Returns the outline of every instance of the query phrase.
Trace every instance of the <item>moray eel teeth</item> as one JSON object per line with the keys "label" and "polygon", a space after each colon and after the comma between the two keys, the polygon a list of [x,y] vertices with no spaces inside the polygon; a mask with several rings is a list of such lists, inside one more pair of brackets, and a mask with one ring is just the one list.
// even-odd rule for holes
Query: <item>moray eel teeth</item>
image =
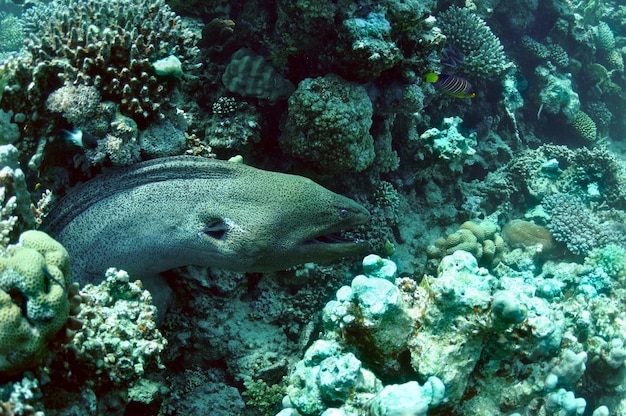
{"label": "moray eel teeth", "polygon": [[77,187],[54,205],[41,228],[63,244],[69,252],[74,279],[83,284],[101,281],[107,268],[114,267],[125,270],[134,278],[144,279],[169,269],[189,265],[207,266],[243,272],[262,272],[282,270],[305,262],[327,262],[346,256],[362,254],[368,250],[368,243],[357,238],[348,239],[340,237],[339,231],[352,229],[369,221],[370,215],[366,209],[352,200],[328,190],[305,177],[261,170],[241,164],[197,157],[181,156],[151,160],[107,173]]}

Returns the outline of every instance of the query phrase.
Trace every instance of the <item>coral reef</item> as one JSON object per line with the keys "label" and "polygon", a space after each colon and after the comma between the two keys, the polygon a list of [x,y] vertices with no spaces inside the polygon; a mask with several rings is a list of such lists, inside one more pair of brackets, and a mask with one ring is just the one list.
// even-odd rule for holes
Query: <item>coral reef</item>
{"label": "coral reef", "polygon": [[142,152],[149,158],[154,158],[171,156],[183,154],[186,147],[187,140],[184,134],[184,130],[186,130],[186,125],[181,128],[177,128],[168,118],[161,121],[153,123],[139,134],[139,142]]}
{"label": "coral reef", "polygon": [[[235,273],[193,266],[164,272],[175,297],[161,325],[142,285],[115,268],[101,285],[85,287],[83,295],[41,266],[37,275],[46,283],[38,305],[14,285],[5,294],[5,304],[17,317],[45,315],[44,299],[55,293],[68,311],[58,316],[56,336],[49,336],[0,383],[0,413],[30,415],[158,414],[335,415],[626,415],[626,314],[626,249],[625,107],[626,7],[616,0],[538,2],[401,0],[361,1],[282,0],[262,2],[151,0],[3,1],[0,28],[0,280],[17,282],[18,266],[8,267],[26,249],[14,242],[19,234],[42,223],[51,200],[103,172],[149,159],[184,153],[226,159],[240,154],[249,165],[307,176],[367,207],[372,219],[358,229],[317,238],[314,244],[367,238],[372,253],[359,265],[355,257],[331,264],[308,263],[275,273]],[[472,100],[438,92],[424,78],[432,72],[473,87]],[[21,332],[5,330],[5,342]],[[111,251],[122,243],[106,241]]]}
{"label": "coral reef", "polygon": [[448,169],[453,172],[462,172],[464,166],[473,164],[475,160],[476,132],[470,133],[467,137],[459,132],[459,125],[464,121],[459,117],[445,117],[442,122],[441,130],[434,127],[427,130],[419,136],[419,140],[426,152],[418,152],[418,157],[422,160],[429,156],[441,159],[445,162]]}
{"label": "coral reef", "polygon": [[548,228],[528,221],[518,219],[514,219],[506,223],[502,229],[502,238],[512,249],[519,248],[531,248],[542,257],[548,257],[557,256],[562,253],[562,249]]}
{"label": "coral reef", "polygon": [[574,120],[572,123],[572,126],[578,136],[582,139],[584,143],[588,145],[592,145],[596,142],[597,136],[597,128],[595,123],[588,114],[582,111],[578,111]]}
{"label": "coral reef", "polygon": [[[26,182],[26,178],[18,160],[18,151],[16,147],[10,144],[0,146],[0,187],[5,188],[5,198],[9,198],[5,201],[6,205],[11,207],[11,215],[15,215],[19,222],[18,230],[22,228],[30,228],[34,226],[34,218],[31,209],[31,201]],[[6,233],[3,237],[9,237]]]}
{"label": "coral reef", "polygon": [[3,12],[0,12],[0,56],[6,52],[17,51],[22,45],[24,41],[24,36],[21,22],[17,16]]}
{"label": "coral reef", "polygon": [[536,76],[540,79],[543,86],[539,94],[540,100],[540,107],[537,115],[538,119],[543,112],[555,115],[562,114],[569,123],[573,123],[580,111],[580,100],[572,85],[572,81],[564,75],[555,74],[547,68],[539,66],[536,70]]}
{"label": "coral reef", "polygon": [[7,248],[8,256],[0,258],[0,338],[2,342],[0,346],[0,374],[6,375],[18,373],[27,368],[35,366],[48,352],[49,344],[66,323],[70,310],[70,301],[68,291],[70,283],[69,256],[67,252],[61,245],[46,234],[38,231],[28,231],[21,234],[19,244]]}
{"label": "coral reef", "polygon": [[[59,0],[30,8],[23,16],[23,23],[28,35],[27,49],[32,57],[32,64],[27,60],[22,60],[17,84],[28,84],[27,76],[33,84],[24,104],[39,108],[38,98],[45,100],[59,72],[63,75],[59,78],[76,86],[81,85],[98,87],[103,99],[119,102],[121,111],[140,122],[152,119],[168,106],[169,91],[175,86],[171,80],[157,77],[152,65],[157,59],[173,55],[183,62],[183,67],[195,65],[195,35],[183,27],[180,20],[163,1],[149,2],[142,0],[94,1],[85,4],[69,0]],[[9,95],[21,98],[22,90],[13,87]]]}
{"label": "coral reef", "polygon": [[365,18],[357,17],[344,20],[339,35],[337,52],[341,58],[341,65],[345,72],[363,82],[377,78],[382,72],[395,66],[400,61],[401,52],[394,42],[390,40],[391,25],[382,13],[370,12]]}
{"label": "coral reef", "polygon": [[565,244],[570,252],[577,255],[588,255],[592,249],[605,247],[610,244],[626,244],[626,239],[620,226],[611,222],[603,222],[585,207],[579,198],[565,193],[556,193],[545,197],[542,201],[542,205],[550,216],[547,227],[556,240]]}
{"label": "coral reef", "polygon": [[76,86],[68,83],[54,91],[49,95],[46,101],[46,108],[50,111],[62,114],[65,119],[72,125],[76,127],[80,127],[93,117],[101,100],[100,93],[96,86],[80,85]]}
{"label": "coral reef", "polygon": [[364,171],[373,162],[375,156],[373,139],[369,132],[372,122],[372,104],[365,90],[362,86],[348,82],[336,75],[330,74],[324,77],[302,80],[289,100],[289,114],[280,139],[280,144],[283,151],[301,161],[314,170],[330,174]]}
{"label": "coral reef", "polygon": [[458,230],[447,236],[437,239],[434,244],[427,248],[427,253],[429,257],[439,260],[448,255],[452,254],[456,251],[461,250],[471,253],[475,258],[479,260],[480,265],[490,268],[497,266],[501,259],[503,251],[503,240],[498,231],[497,225],[491,219],[478,222],[468,221],[460,225]]}
{"label": "coral reef", "polygon": [[464,62],[457,67],[459,74],[474,78],[493,77],[502,73],[507,67],[508,62],[501,43],[484,21],[469,9],[453,6],[437,16],[437,24],[447,39],[446,44],[451,45],[464,55]]}
{"label": "coral reef", "polygon": [[279,100],[288,98],[294,90],[293,84],[278,73],[263,56],[256,55],[251,49],[243,48],[234,53],[222,76],[222,82],[229,91],[247,97],[253,97],[266,100],[273,103]]}
{"label": "coral reef", "polygon": [[206,121],[205,136],[210,146],[216,149],[229,149],[233,151],[240,152],[249,151],[252,147],[260,142],[261,117],[256,108],[244,102],[237,101],[232,97],[220,97],[212,104],[213,115]]}
{"label": "coral reef", "polygon": [[106,384],[110,382],[117,385],[133,386],[143,378],[146,373],[163,369],[161,355],[168,342],[156,327],[156,308],[152,303],[152,297],[149,292],[143,289],[140,281],[132,282],[126,272],[110,268],[106,273],[106,280],[99,285],[88,285],[82,288],[83,296],[87,299],[76,318],[84,320],[85,324],[76,334],[67,348],[71,351],[81,366],[80,371],[91,375],[88,382],[91,387]]}

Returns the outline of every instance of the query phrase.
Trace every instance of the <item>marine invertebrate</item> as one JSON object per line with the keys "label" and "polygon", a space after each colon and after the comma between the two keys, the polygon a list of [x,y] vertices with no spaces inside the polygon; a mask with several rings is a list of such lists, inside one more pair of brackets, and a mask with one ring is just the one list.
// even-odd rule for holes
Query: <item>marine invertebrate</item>
{"label": "marine invertebrate", "polygon": [[605,246],[595,248],[590,251],[585,259],[585,264],[595,268],[600,268],[613,279],[621,279],[626,276],[626,249],[621,245],[610,243]]}
{"label": "marine invertebrate", "polygon": [[547,227],[556,240],[565,244],[570,252],[577,255],[587,255],[595,248],[603,247],[609,244],[624,244],[626,237],[609,222],[603,222],[584,206],[583,202],[575,196],[565,193],[557,193],[546,196],[542,201],[542,206],[550,213],[550,220]]}
{"label": "marine invertebrate", "polygon": [[562,114],[570,124],[575,120],[580,110],[580,102],[578,94],[573,87],[571,78],[557,73],[543,66],[539,66],[535,69],[535,73],[539,80],[542,87],[539,94],[540,102],[540,107],[537,115],[538,119],[544,111],[553,115]]}
{"label": "marine invertebrate", "polygon": [[[175,79],[160,77],[155,73],[152,62],[174,54],[182,63],[183,67],[193,67],[197,52],[195,35],[182,26],[180,19],[162,0],[118,0],[112,1],[98,0],[87,2],[72,0],[55,0],[48,4],[40,3],[23,14],[23,23],[28,36],[25,50],[31,55],[27,58],[19,58],[19,68],[8,92],[11,101],[17,100],[21,101],[20,110],[28,115],[35,111],[41,111],[45,100],[52,91],[65,83],[96,87],[104,100],[110,100],[119,104],[121,111],[139,123],[144,123],[152,119],[169,105],[169,94],[176,85]],[[17,105],[5,101],[4,105]]]}
{"label": "marine invertebrate", "polygon": [[183,154],[186,146],[186,139],[184,132],[186,125],[184,129],[179,128],[172,123],[169,119],[165,119],[158,122],[153,123],[146,129],[140,132],[139,138],[139,142],[142,152],[150,158],[154,158],[172,156]]}
{"label": "marine invertebrate", "polygon": [[239,101],[232,97],[220,97],[212,104],[213,115],[207,120],[207,124],[205,130],[205,136],[210,146],[215,149],[229,149],[232,151],[242,152],[249,151],[253,145],[260,142],[261,138],[261,116],[256,107],[245,102]]}
{"label": "marine invertebrate", "polygon": [[417,153],[418,157],[423,160],[429,156],[443,160],[445,168],[453,172],[462,172],[464,166],[473,164],[474,160],[477,133],[473,132],[466,136],[459,131],[459,127],[463,120],[457,116],[453,117],[445,117],[442,122],[441,129],[434,127],[427,130],[419,136],[419,142],[425,151],[419,149]]}
{"label": "marine invertebrate", "polygon": [[12,122],[13,113],[14,112],[10,110],[6,112],[0,109],[0,144],[9,144],[14,143],[20,138],[20,133],[18,125]]}
{"label": "marine invertebrate", "polygon": [[427,253],[429,258],[441,258],[451,254],[458,250],[462,250],[472,254],[478,260],[481,265],[491,268],[495,267],[500,262],[503,249],[503,239],[499,234],[497,225],[489,220],[485,220],[478,222],[467,221],[460,225],[458,230],[447,236],[437,239],[434,244],[427,248]]}
{"label": "marine invertebrate", "polygon": [[75,85],[67,83],[66,84],[52,92],[48,97],[46,101],[46,107],[49,111],[61,113],[66,120],[75,127],[77,127],[87,122],[94,115],[101,100],[100,92],[97,87],[85,85]]}
{"label": "marine invertebrate", "polygon": [[281,150],[302,161],[310,168],[325,174],[333,174],[362,171],[369,167],[375,158],[374,141],[369,132],[372,122],[373,107],[364,87],[346,81],[333,73],[319,78],[308,78],[300,82],[296,90],[289,99],[289,114],[282,133],[279,139]]}
{"label": "marine invertebrate", "polygon": [[246,97],[252,97],[267,100],[271,103],[288,98],[294,90],[293,84],[276,71],[264,57],[256,54],[251,50],[247,48],[242,48],[234,53],[222,76],[222,81],[225,87],[230,91]]}
{"label": "marine invertebrate", "polygon": [[601,57],[611,69],[615,69],[619,72],[624,71],[624,62],[622,54],[619,49],[616,48],[616,43],[615,36],[610,26],[606,22],[602,21],[598,23],[596,30],[596,43]]}
{"label": "marine invertebrate", "polygon": [[0,12],[0,53],[12,51],[16,51],[23,45],[24,37],[21,21],[17,16],[4,12]]}
{"label": "marine invertebrate", "polygon": [[396,65],[402,57],[400,50],[391,39],[391,26],[383,14],[379,12],[370,12],[364,17],[355,17],[344,20],[339,30],[338,41],[338,54],[341,65],[349,75],[363,82],[375,79],[384,71]]}
{"label": "marine invertebrate", "polygon": [[[411,331],[410,319],[399,291],[393,283],[386,278],[376,277],[387,274],[390,278],[395,272],[395,264],[389,260],[372,262],[377,256],[369,255],[363,261],[365,275],[359,275],[354,278],[350,286],[344,286],[338,291],[336,299],[328,303],[324,309],[323,316],[324,325],[327,331],[341,334],[342,341],[355,346],[361,351],[360,358],[369,368],[389,379],[400,373],[400,364],[397,359],[407,348],[407,341]],[[389,273],[390,264],[393,264],[392,273]]]}
{"label": "marine invertebrate", "polygon": [[109,381],[118,384],[134,385],[143,377],[146,371],[162,369],[161,354],[167,345],[167,341],[156,327],[156,308],[152,303],[152,297],[148,291],[143,289],[139,281],[131,282],[128,273],[114,269],[108,269],[105,275],[105,279],[99,286],[87,285],[81,289],[89,301],[82,305],[78,318],[85,317],[85,325],[77,333],[68,346],[82,367],[81,371],[90,371],[93,375],[90,379],[90,383],[105,383]]}
{"label": "marine invertebrate", "polygon": [[[283,403],[288,405],[283,412],[290,414],[288,409],[294,409],[303,414],[318,414],[330,406],[336,407],[347,402],[356,405],[361,402],[358,397],[370,397],[382,389],[382,384],[371,371],[364,367],[354,354],[343,350],[342,346],[337,341],[329,340],[317,340],[307,349],[302,360],[298,362],[295,368],[288,377],[288,385]],[[362,400],[363,404],[369,400]]]}
{"label": "marine invertebrate", "polygon": [[597,128],[595,123],[591,117],[587,113],[579,110],[576,117],[572,123],[572,126],[578,137],[583,140],[587,144],[594,144],[597,139]]}
{"label": "marine invertebrate", "polygon": [[559,245],[554,239],[548,228],[533,223],[528,221],[518,219],[514,219],[506,223],[502,230],[502,237],[507,244],[512,248],[528,248],[535,247],[536,253],[543,257],[549,257],[562,254]]}
{"label": "marine invertebrate", "polygon": [[493,77],[502,73],[508,64],[501,42],[484,21],[469,9],[452,6],[437,16],[437,23],[447,39],[446,43],[455,47],[465,56],[464,62],[457,67],[460,75],[477,78],[484,77]]}
{"label": "marine invertebrate", "polygon": [[19,244],[9,247],[7,257],[0,257],[0,341],[0,374],[14,374],[35,365],[48,351],[49,344],[66,323],[70,312],[70,301],[68,294],[70,284],[69,255],[63,246],[43,232],[37,231],[26,231],[20,237]]}
{"label": "marine invertebrate", "polygon": [[[107,161],[116,166],[125,166],[136,162],[140,160],[139,128],[136,122],[131,118],[122,114],[116,110],[116,106],[106,104],[98,107],[96,111],[102,121],[108,122],[107,126],[103,133],[104,137],[97,138],[95,147],[91,146],[85,148],[85,155],[89,164],[94,165]],[[98,123],[88,122],[85,129],[99,129]]]}

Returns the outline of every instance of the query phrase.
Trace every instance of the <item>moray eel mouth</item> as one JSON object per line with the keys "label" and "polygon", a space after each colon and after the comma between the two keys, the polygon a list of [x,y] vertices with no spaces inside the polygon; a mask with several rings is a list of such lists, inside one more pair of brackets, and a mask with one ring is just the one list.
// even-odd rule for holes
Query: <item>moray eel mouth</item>
{"label": "moray eel mouth", "polygon": [[347,237],[338,232],[333,232],[327,234],[321,235],[305,241],[304,244],[307,245],[311,245],[322,244],[326,245],[330,244],[337,245],[344,245],[351,246],[349,245],[361,246],[365,245],[370,246],[366,240],[356,237]]}
{"label": "moray eel mouth", "polygon": [[[319,261],[329,261],[337,259],[344,256],[358,255],[367,253],[370,247],[369,242],[359,236],[359,231],[353,228],[343,229],[338,230],[336,226],[325,230],[322,230],[317,234],[306,239],[301,242],[300,247],[305,251],[312,255]],[[364,218],[359,218],[352,226],[362,223]],[[366,217],[369,219],[369,212]]]}

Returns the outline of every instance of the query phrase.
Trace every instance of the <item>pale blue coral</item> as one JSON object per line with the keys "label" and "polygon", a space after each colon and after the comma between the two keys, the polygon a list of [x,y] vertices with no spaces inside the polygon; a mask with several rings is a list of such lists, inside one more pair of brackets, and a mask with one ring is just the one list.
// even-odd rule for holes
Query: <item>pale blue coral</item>
{"label": "pale blue coral", "polygon": [[459,127],[463,120],[457,116],[443,118],[441,129],[434,127],[427,130],[419,136],[419,141],[425,150],[425,152],[419,151],[418,156],[423,159],[429,156],[441,159],[446,162],[449,169],[454,172],[462,172],[464,166],[472,164],[475,160],[474,156],[476,152],[475,148],[477,144],[477,136],[476,132],[469,133],[466,137],[459,131]]}

